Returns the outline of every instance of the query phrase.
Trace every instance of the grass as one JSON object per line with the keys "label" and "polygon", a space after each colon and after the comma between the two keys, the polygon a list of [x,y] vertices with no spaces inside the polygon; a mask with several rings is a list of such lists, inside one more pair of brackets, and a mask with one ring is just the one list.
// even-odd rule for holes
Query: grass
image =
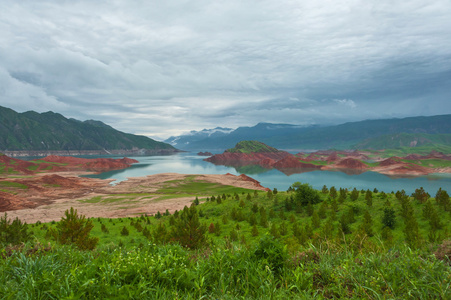
{"label": "grass", "polygon": [[[315,298],[394,299],[451,299],[451,262],[438,260],[432,253],[442,241],[451,238],[450,211],[445,211],[432,197],[432,205],[442,223],[442,228],[436,231],[438,238],[431,237],[431,223],[423,214],[426,204],[408,197],[408,202],[418,226],[420,241],[416,246],[410,246],[406,240],[405,221],[402,215],[402,204],[393,193],[372,192],[372,205],[368,206],[363,193],[353,202],[348,195],[335,209],[328,193],[319,193],[321,202],[312,206],[313,212],[319,215],[323,209],[324,216],[319,217],[319,226],[315,229],[312,214],[307,207],[296,209],[287,205],[287,199],[297,196],[295,192],[280,192],[273,194],[221,186],[189,180],[173,181],[159,191],[161,197],[192,196],[214,195],[222,201],[208,201],[196,207],[200,222],[206,226],[220,224],[219,232],[207,232],[208,246],[193,251],[171,243],[170,239],[162,241],[166,234],[156,231],[160,223],[169,232],[174,229],[175,215],[165,214],[160,218],[145,215],[134,217],[112,219],[104,218],[90,218],[94,225],[90,234],[100,239],[97,249],[90,251],[79,251],[71,247],[61,246],[46,238],[46,231],[56,223],[30,225],[36,239],[44,245],[51,242],[52,250],[25,256],[26,248],[0,260],[0,297],[21,299],[28,298],[56,298],[201,299],[311,299]],[[395,210],[395,226],[388,237],[384,237],[383,224],[384,210],[387,206]],[[95,197],[84,201],[108,204],[115,199],[129,201],[143,194],[134,193],[129,195],[122,194],[117,197]],[[347,215],[352,211],[356,220],[349,224],[350,232],[345,234],[339,230],[341,217]],[[371,215],[374,235],[368,236],[361,231],[366,210]],[[251,222],[255,216],[258,235],[253,234]],[[261,224],[263,207],[267,216],[268,225]],[[120,234],[125,226],[129,232],[128,236]],[[144,230],[150,231],[150,239],[143,234]],[[330,233],[326,229],[328,222],[332,225]],[[296,225],[301,229],[300,235],[295,232]]]}
{"label": "grass", "polygon": [[28,186],[20,183],[8,181],[0,181],[0,187],[6,187],[15,188],[24,189],[28,189]]}
{"label": "grass", "polygon": [[181,181],[174,181],[166,183],[164,187],[159,189],[156,193],[163,194],[176,194],[199,195],[207,195],[227,193],[242,192],[249,192],[248,189],[225,186],[217,183],[203,182],[199,181],[193,182],[188,181],[188,182],[179,180]]}

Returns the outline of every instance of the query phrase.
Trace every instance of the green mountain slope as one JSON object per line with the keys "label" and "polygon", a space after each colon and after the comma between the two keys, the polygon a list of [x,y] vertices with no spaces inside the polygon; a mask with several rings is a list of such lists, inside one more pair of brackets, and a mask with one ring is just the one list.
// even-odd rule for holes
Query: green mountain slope
{"label": "green mountain slope", "polygon": [[51,112],[42,113],[42,114],[31,111],[23,113],[18,113],[13,110],[0,106],[0,150],[7,150],[12,151],[25,150],[119,150],[134,149],[134,148],[154,150],[176,150],[173,146],[162,142],[158,142],[145,136],[139,136],[121,132],[99,121],[95,121],[91,120],[82,122],[74,119],[68,119],[59,114]]}
{"label": "green mountain slope", "polygon": [[279,150],[272,147],[268,146],[265,144],[258,141],[242,141],[238,143],[237,144],[234,148],[228,149],[225,151],[232,153],[259,153],[263,152],[266,153],[279,152]]}
{"label": "green mountain slope", "polygon": [[364,140],[390,134],[408,133],[411,134],[451,134],[451,115],[438,115],[440,116],[416,117],[411,117],[400,119],[391,119],[369,120],[356,122],[352,122],[331,126],[318,126],[302,127],[293,125],[261,123],[253,127],[241,127],[227,134],[220,137],[211,136],[201,139],[191,140],[189,135],[173,138],[172,140],[184,142],[179,144],[173,142],[173,145],[181,149],[186,150],[225,149],[233,147],[236,143],[242,140],[252,140],[257,139],[266,144],[279,149],[348,149]]}
{"label": "green mountain slope", "polygon": [[358,149],[389,149],[407,147],[415,147],[415,148],[428,146],[432,147],[451,146],[451,134],[436,134],[414,133],[402,133],[398,134],[383,135],[378,137],[367,139],[353,146],[353,148]]}

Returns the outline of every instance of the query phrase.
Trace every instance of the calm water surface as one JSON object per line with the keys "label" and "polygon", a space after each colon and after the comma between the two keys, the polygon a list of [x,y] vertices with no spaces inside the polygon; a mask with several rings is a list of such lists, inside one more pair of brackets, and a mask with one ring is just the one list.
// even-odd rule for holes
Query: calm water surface
{"label": "calm water surface", "polygon": [[236,175],[244,173],[261,182],[262,185],[272,189],[285,190],[293,183],[298,181],[304,183],[308,183],[317,189],[321,189],[325,185],[329,187],[333,186],[347,188],[368,189],[372,190],[376,188],[380,191],[390,192],[404,189],[409,194],[413,193],[416,188],[422,187],[433,197],[440,187],[450,192],[451,190],[451,174],[435,174],[426,176],[403,178],[395,178],[373,172],[367,172],[356,175],[351,175],[338,171],[315,171],[298,174],[293,174],[288,176],[276,169],[268,170],[258,167],[244,167],[236,169],[232,167],[222,166],[217,166],[211,163],[203,161],[204,157],[198,156],[194,153],[181,153],[176,155],[166,156],[144,156],[130,157],[140,161],[129,168],[122,170],[111,171],[95,175],[90,175],[86,176],[105,179],[116,179],[115,183],[125,180],[129,177],[139,177],[143,176],[169,172],[185,174],[221,174],[230,173]]}

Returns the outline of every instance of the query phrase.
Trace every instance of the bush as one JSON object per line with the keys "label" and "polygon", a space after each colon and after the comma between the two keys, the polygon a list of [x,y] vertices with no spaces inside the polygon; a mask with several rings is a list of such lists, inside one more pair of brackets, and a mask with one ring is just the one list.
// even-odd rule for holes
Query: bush
{"label": "bush", "polygon": [[124,226],[121,231],[120,234],[123,236],[127,236],[129,235],[129,231],[126,226]]}
{"label": "bush", "polygon": [[256,259],[261,261],[263,260],[265,265],[269,266],[271,270],[277,275],[281,275],[284,268],[287,257],[287,252],[286,247],[283,246],[283,243],[281,243],[269,235],[266,235],[262,238],[261,238],[253,254]]}
{"label": "bush", "polygon": [[99,239],[96,237],[90,237],[90,232],[94,226],[91,220],[87,220],[83,215],[79,216],[76,209],[72,207],[70,209],[65,211],[65,216],[56,224],[56,228],[50,228],[48,234],[49,232],[50,237],[57,241],[57,243],[64,244],[71,244],[77,247],[82,250],[91,250],[95,248],[97,244]]}
{"label": "bush", "polygon": [[12,221],[7,219],[7,214],[5,213],[3,217],[0,218],[0,245],[4,246],[9,244],[16,245],[21,243],[26,242],[31,239],[31,235],[28,231],[27,224],[20,221],[17,217]]}
{"label": "bush", "polygon": [[306,206],[309,204],[315,204],[320,202],[321,200],[318,191],[312,188],[312,186],[308,184],[304,184],[296,183],[292,185],[294,186],[292,187],[296,187],[296,192],[294,198],[294,199],[296,203],[301,205],[302,206]]}

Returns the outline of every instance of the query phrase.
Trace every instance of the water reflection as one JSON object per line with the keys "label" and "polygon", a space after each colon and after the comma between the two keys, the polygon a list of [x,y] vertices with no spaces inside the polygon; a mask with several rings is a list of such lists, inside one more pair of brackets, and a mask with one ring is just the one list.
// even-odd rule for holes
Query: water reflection
{"label": "water reflection", "polygon": [[109,179],[116,178],[116,183],[125,180],[129,177],[138,177],[155,174],[171,172],[185,174],[224,174],[229,173],[237,175],[244,173],[261,182],[263,186],[271,188],[276,188],[280,190],[285,190],[293,183],[297,181],[310,184],[317,189],[321,189],[323,185],[347,188],[368,189],[372,190],[376,188],[380,191],[390,192],[404,189],[409,194],[413,193],[416,188],[423,187],[430,195],[435,195],[436,191],[441,187],[449,192],[451,189],[451,174],[435,174],[427,176],[413,177],[397,177],[389,176],[369,171],[365,172],[348,172],[345,170],[333,171],[331,170],[325,171],[302,169],[285,169],[281,170],[271,169],[266,169],[260,166],[249,165],[236,167],[217,165],[203,161],[204,157],[191,153],[181,153],[170,156],[144,156],[132,157],[140,162],[127,169],[107,172],[96,175],[90,175],[90,177]]}

